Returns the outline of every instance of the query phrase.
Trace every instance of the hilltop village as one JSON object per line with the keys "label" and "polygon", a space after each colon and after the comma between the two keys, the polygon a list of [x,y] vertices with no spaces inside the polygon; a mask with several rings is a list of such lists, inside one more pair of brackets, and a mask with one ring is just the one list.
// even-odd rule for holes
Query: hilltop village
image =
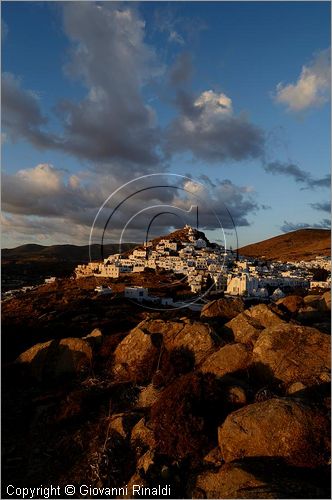
{"label": "hilltop village", "polygon": [[[210,243],[205,234],[187,225],[182,230],[176,231],[165,237],[150,241],[125,254],[115,254],[105,258],[103,262],[91,262],[87,264],[76,266],[75,273],[75,279],[91,276],[116,279],[127,276],[133,273],[143,273],[149,270],[162,270],[173,273],[179,279],[184,277],[193,296],[209,291],[216,293],[223,292],[227,295],[237,296],[278,299],[284,296],[288,292],[296,288],[330,288],[331,279],[328,273],[330,266],[330,258],[318,256],[315,260],[296,262],[273,262],[239,256],[234,252],[214,243]],[[141,301],[145,300],[156,301],[157,298],[149,296],[148,288],[127,286],[124,291],[126,297]],[[316,280],[314,269],[322,269],[326,271],[324,280]],[[161,300],[163,305],[170,305],[173,299],[165,297]],[[95,290],[101,293],[111,292],[111,288],[105,289],[100,286]]]}

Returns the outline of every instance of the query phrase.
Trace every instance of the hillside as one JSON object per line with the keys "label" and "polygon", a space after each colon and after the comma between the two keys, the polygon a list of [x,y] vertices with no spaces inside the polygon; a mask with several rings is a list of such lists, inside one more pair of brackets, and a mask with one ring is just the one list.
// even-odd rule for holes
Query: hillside
{"label": "hillside", "polygon": [[239,249],[240,255],[251,257],[263,258],[267,260],[293,261],[308,260],[313,260],[317,255],[328,256],[331,254],[331,242],[330,240],[331,234],[329,230],[321,229],[303,229],[284,234],[253,244],[245,246]]}
{"label": "hillside", "polygon": [[[27,244],[10,249],[2,249],[2,260],[1,264],[2,276],[2,290],[4,291],[23,286],[42,283],[47,276],[68,277],[72,274],[76,265],[89,262],[89,246],[61,245],[56,245],[46,246],[34,244]],[[119,252],[119,244],[109,244],[104,246],[104,256]],[[100,245],[95,244],[91,246],[91,255],[93,260],[101,260]],[[129,250],[137,245],[130,243],[122,243],[122,250]]]}

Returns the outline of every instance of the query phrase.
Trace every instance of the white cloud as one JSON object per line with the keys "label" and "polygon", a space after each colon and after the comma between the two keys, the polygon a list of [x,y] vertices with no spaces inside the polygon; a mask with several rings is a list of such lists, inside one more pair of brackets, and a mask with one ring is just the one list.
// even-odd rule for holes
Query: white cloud
{"label": "white cloud", "polygon": [[319,106],[328,101],[331,78],[330,59],[330,49],[327,49],[317,54],[309,66],[303,66],[301,73],[296,83],[292,83],[285,85],[282,82],[277,85],[275,97],[276,101],[287,106],[289,110],[297,112],[313,107]]}

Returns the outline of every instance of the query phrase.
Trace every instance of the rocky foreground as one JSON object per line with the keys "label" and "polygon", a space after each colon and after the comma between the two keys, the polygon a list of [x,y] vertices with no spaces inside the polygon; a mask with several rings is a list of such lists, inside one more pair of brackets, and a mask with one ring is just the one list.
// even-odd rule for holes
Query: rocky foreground
{"label": "rocky foreground", "polygon": [[247,308],[241,299],[219,299],[206,305],[197,319],[181,316],[167,320],[157,313],[151,313],[125,335],[105,335],[100,327],[82,338],[66,337],[37,344],[21,353],[14,362],[7,365],[4,373],[3,484],[33,486],[52,484],[87,484],[100,487],[140,484],[147,486],[170,485],[171,498],[330,498],[330,292],[323,295],[289,296],[272,305],[260,304]]}

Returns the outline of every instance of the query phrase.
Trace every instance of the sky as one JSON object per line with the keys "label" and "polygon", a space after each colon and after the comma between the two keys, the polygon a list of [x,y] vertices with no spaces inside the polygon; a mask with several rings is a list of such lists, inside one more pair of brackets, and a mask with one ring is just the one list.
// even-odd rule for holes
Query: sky
{"label": "sky", "polygon": [[330,226],[330,3],[317,1],[251,2],[4,2],[2,11],[2,247],[14,247],[25,243],[54,244],[87,244],[91,242],[144,241],[147,225],[153,219],[150,236],[167,233],[187,223],[196,225],[196,205],[199,209],[199,226],[211,240],[241,246],[300,228],[310,227],[325,228]]}

